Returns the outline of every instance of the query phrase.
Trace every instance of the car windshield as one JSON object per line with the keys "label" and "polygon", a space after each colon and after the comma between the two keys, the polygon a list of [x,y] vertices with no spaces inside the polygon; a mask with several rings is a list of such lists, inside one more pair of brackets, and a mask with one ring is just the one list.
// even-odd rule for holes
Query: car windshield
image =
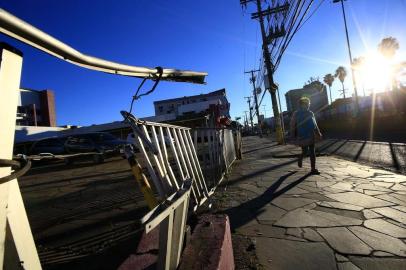
{"label": "car windshield", "polygon": [[95,134],[90,134],[90,138],[91,137],[93,141],[97,142],[108,141],[116,140],[116,139],[113,135],[105,133],[93,133]]}

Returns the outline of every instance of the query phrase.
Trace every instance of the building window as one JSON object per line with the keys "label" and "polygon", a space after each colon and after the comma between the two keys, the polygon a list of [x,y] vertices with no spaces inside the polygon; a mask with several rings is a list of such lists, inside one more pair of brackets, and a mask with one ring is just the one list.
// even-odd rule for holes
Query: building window
{"label": "building window", "polygon": [[158,108],[159,112],[163,112],[163,106],[159,106]]}

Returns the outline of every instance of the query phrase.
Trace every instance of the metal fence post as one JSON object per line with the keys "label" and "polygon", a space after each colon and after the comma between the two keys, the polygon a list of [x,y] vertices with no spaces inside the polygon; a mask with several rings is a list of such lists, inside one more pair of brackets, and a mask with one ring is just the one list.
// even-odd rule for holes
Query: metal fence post
{"label": "metal fence post", "polygon": [[[8,269],[16,269],[22,267],[25,269],[41,269],[41,267],[32,234],[29,225],[18,183],[16,179],[0,184],[0,267]],[[12,159],[16,118],[18,94],[20,86],[20,82],[23,56],[21,52],[4,43],[0,43],[0,50],[1,61],[0,66],[0,159]],[[11,171],[10,167],[0,167],[0,177],[9,175]]]}

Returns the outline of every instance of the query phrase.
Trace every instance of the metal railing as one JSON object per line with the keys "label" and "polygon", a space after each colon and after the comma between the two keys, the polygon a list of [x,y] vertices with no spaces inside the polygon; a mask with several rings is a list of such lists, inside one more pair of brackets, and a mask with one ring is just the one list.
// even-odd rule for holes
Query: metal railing
{"label": "metal railing", "polygon": [[215,188],[223,179],[228,172],[232,164],[236,159],[235,141],[234,140],[233,130],[229,129],[203,128],[196,128],[193,130],[194,140],[194,145],[197,152],[200,163],[203,170],[208,188],[213,192]]}
{"label": "metal railing", "polygon": [[[170,192],[179,190],[185,180],[191,177],[193,182],[191,189],[196,205],[202,204],[207,198],[208,193],[188,129],[173,128],[169,126],[157,126],[153,124],[146,124],[141,130],[158,151],[153,154],[148,161],[148,170],[153,176],[162,201],[171,198]],[[113,74],[137,77],[159,81],[159,79],[166,80],[200,83],[204,83],[204,79],[207,73],[169,69],[141,67],[121,64],[90,56],[82,53],[25,22],[0,8],[0,32],[60,59],[85,68]],[[29,224],[17,179],[13,179],[0,184],[0,267],[8,268],[41,269],[40,263],[35,244]],[[20,88],[23,54],[15,48],[0,42],[0,117],[0,158],[10,160],[12,156],[17,110],[18,93]],[[171,170],[171,164],[167,157],[165,137],[169,138],[169,145],[173,152],[178,170]],[[12,175],[10,167],[0,167],[0,178]],[[140,141],[145,156],[151,155],[145,145]],[[158,172],[154,174],[154,165]],[[175,177],[176,172],[182,177]]]}
{"label": "metal railing", "polygon": [[191,189],[193,204],[196,209],[208,199],[209,195],[205,180],[191,136],[189,128],[160,123],[141,121],[130,114],[122,111],[125,121],[130,124],[135,136],[135,143],[140,152],[139,155],[140,164],[147,169],[148,174],[158,195],[158,200],[162,201],[175,192],[179,190],[183,183],[188,179],[192,179],[193,183]]}
{"label": "metal railing", "polygon": [[157,266],[156,269],[176,270],[179,264],[182,252],[185,234],[186,224],[190,195],[193,185],[193,179],[189,179],[183,182],[182,187],[142,218],[141,222],[145,225],[145,233],[147,234],[158,226],[159,226],[159,246]]}

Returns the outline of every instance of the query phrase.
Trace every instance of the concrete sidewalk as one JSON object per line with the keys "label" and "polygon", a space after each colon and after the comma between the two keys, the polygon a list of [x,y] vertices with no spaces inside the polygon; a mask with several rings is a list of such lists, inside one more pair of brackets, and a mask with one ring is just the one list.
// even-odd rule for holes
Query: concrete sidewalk
{"label": "concrete sidewalk", "polygon": [[298,168],[296,159],[288,156],[284,157],[280,154],[294,151],[291,146],[280,146],[266,138],[246,137],[244,141],[244,159],[237,162],[228,178],[222,184],[214,195],[215,210],[229,214],[233,235],[234,254],[237,269],[344,269],[406,269],[406,176],[330,156],[317,157],[317,163],[322,175],[309,175],[309,159],[305,160],[303,168]]}

